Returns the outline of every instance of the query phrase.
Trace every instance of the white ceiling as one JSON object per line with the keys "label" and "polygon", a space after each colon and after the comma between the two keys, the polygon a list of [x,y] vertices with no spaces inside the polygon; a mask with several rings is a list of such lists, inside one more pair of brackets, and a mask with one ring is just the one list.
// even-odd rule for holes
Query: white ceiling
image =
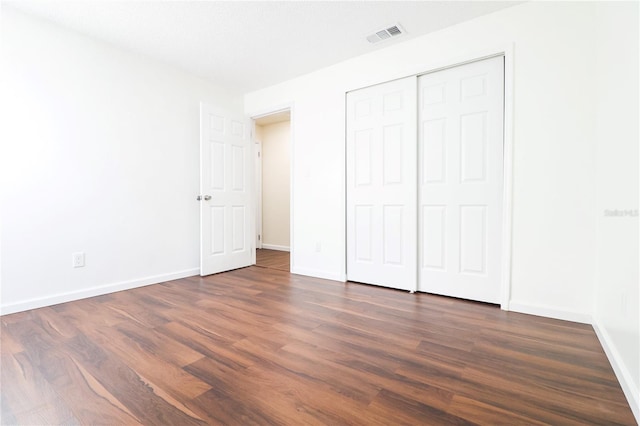
{"label": "white ceiling", "polygon": [[[3,1],[3,7],[9,5],[22,11],[48,19],[75,30],[177,66],[233,90],[246,92],[265,87],[368,52],[474,18],[522,2],[478,1],[199,1],[25,1]],[[366,35],[399,22],[408,34],[373,45],[366,41]]]}

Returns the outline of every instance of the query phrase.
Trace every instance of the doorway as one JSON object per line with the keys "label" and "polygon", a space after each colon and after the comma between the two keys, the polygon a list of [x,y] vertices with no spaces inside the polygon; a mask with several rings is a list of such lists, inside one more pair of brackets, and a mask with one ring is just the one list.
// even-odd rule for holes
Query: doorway
{"label": "doorway", "polygon": [[254,139],[256,156],[256,249],[256,265],[276,269],[290,271],[290,191],[291,185],[290,172],[291,116],[290,110],[288,109],[253,118],[255,125]]}

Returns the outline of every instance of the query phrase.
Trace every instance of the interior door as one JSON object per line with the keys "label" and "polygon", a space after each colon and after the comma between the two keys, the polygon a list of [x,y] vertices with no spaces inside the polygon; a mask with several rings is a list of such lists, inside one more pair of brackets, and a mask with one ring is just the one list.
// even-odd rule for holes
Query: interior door
{"label": "interior door", "polygon": [[433,293],[499,304],[501,280],[503,177],[503,132],[504,76],[503,57],[496,57],[424,75],[418,78],[419,98],[419,233],[419,290]]}
{"label": "interior door", "polygon": [[255,250],[253,246],[255,218],[252,184],[253,157],[251,151],[251,140],[248,122],[242,115],[217,107],[201,103],[200,108],[200,202],[201,236],[200,252],[201,256],[200,272],[202,276],[239,268],[255,264]]}
{"label": "interior door", "polygon": [[348,280],[414,291],[417,284],[417,260],[416,215],[417,206],[416,157],[416,76],[357,90],[347,94],[347,273]]}

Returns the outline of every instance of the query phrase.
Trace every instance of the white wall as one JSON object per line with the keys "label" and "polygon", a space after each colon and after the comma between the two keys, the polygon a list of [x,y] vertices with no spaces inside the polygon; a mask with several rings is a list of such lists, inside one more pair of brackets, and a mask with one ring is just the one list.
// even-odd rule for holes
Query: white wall
{"label": "white wall", "polygon": [[595,5],[588,3],[555,3],[539,2],[520,5],[368,54],[275,86],[247,94],[245,98],[245,110],[249,114],[289,103],[295,103],[293,161],[293,271],[330,278],[344,278],[345,266],[344,191],[344,96],[346,91],[455,63],[461,60],[509,49],[513,52],[513,86],[513,234],[511,308],[582,321],[590,321],[595,271],[595,119],[596,94],[593,89],[595,56]]}
{"label": "white wall", "polygon": [[631,405],[637,418],[640,422],[640,318],[638,216],[612,216],[613,211],[636,211],[639,207],[639,116],[639,83],[640,73],[638,53],[640,36],[638,28],[639,3],[635,2],[613,6],[609,4],[597,6],[597,87],[598,93],[597,140],[597,243],[596,248],[597,268],[594,315],[594,324],[623,386],[628,398],[636,403]]}
{"label": "white wall", "polygon": [[[2,14],[2,141],[0,154],[2,181],[2,233],[1,248],[2,312],[6,313],[95,294],[196,274],[199,263],[199,215],[197,202],[199,166],[199,101],[233,105],[241,111],[241,99],[235,100],[210,84],[173,68],[3,7]],[[77,251],[86,252],[86,268],[71,269],[71,254]]]}
{"label": "white wall", "polygon": [[290,141],[290,121],[259,126],[262,145],[262,240],[263,248],[289,249],[290,245],[290,163],[289,159]]}

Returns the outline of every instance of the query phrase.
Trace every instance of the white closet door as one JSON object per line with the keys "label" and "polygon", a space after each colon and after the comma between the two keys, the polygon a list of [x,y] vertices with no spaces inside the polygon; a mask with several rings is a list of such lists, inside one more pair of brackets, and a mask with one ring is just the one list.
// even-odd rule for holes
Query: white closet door
{"label": "white closet door", "polygon": [[504,84],[503,57],[496,57],[425,75],[418,77],[419,96],[419,214],[419,290],[427,292],[493,303],[500,302],[502,235],[503,170],[503,112]]}
{"label": "white closet door", "polygon": [[347,93],[347,274],[348,280],[414,291],[417,285],[417,245],[416,228],[417,224],[416,139],[417,112],[416,107],[417,77],[411,77]]}

